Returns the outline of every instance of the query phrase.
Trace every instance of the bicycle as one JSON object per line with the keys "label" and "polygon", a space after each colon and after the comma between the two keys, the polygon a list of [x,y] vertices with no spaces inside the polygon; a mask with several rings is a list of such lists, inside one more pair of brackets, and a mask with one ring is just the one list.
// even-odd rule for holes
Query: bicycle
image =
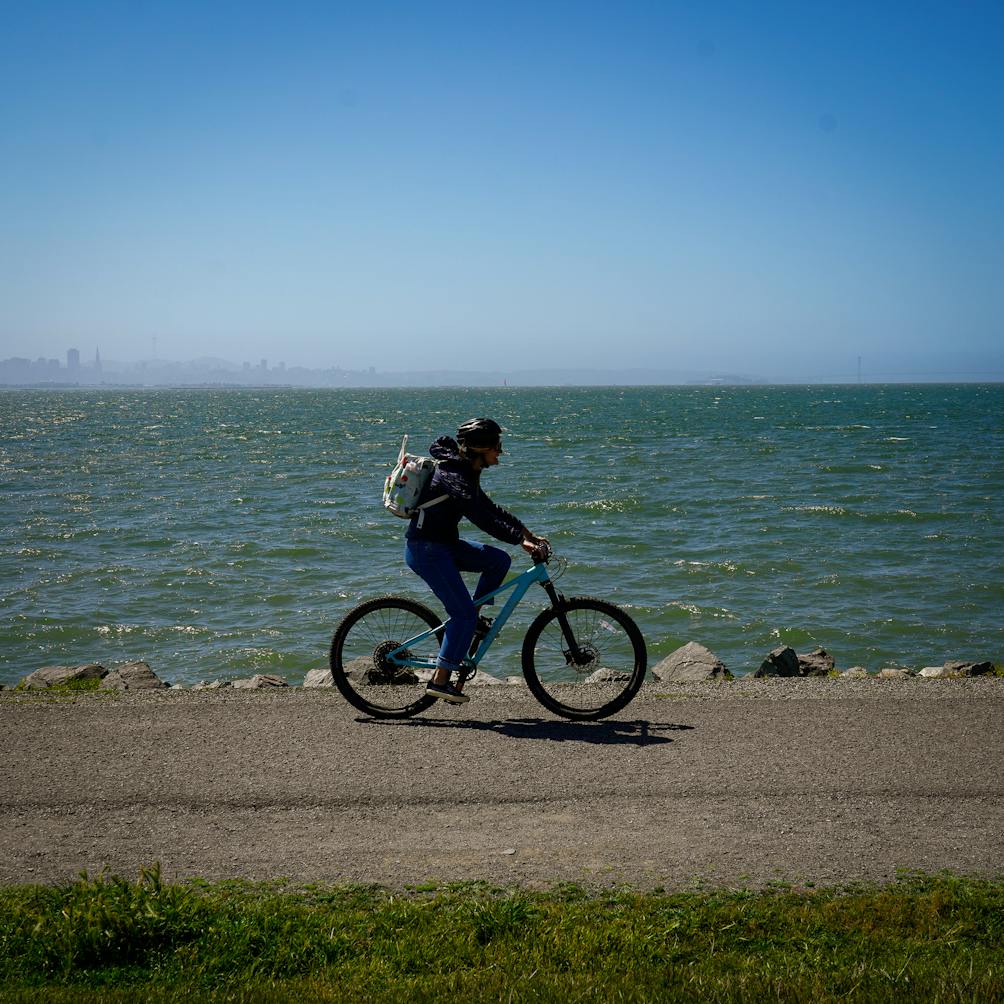
{"label": "bicycle", "polygon": [[[565,597],[553,586],[564,570],[563,558],[557,575],[550,576],[547,565],[554,555],[548,554],[526,571],[475,602],[478,606],[508,591],[510,595],[486,632],[475,635],[470,654],[458,673],[462,684],[472,677],[505,624],[533,584],[542,586],[551,603],[529,625],[521,649],[522,670],[529,690],[544,707],[560,716],[574,720],[597,720],[625,708],[641,688],[647,669],[647,650],[643,636],[633,619],[617,605],[592,597]],[[437,699],[425,694],[425,685],[433,673],[446,624],[428,606],[404,596],[383,596],[363,602],[348,613],[334,633],[330,651],[330,665],[334,684],[349,703],[374,718],[407,718],[430,708]]]}

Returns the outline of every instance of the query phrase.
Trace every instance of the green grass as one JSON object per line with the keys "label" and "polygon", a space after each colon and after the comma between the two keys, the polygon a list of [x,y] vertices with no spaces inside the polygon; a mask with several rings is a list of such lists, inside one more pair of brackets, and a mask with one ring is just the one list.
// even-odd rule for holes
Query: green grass
{"label": "green grass", "polygon": [[13,688],[11,688],[11,692],[30,694],[58,694],[88,692],[98,691],[103,679],[95,676],[90,678],[69,680],[45,688],[35,689],[29,689],[23,679]]}
{"label": "green grass", "polygon": [[28,886],[0,889],[0,1000],[284,1000],[640,1001],[653,1000],[732,1001],[983,1001],[1004,1000],[1004,882],[912,875],[889,886],[830,890],[707,891],[660,894],[621,890],[599,893],[562,885],[544,893],[470,885],[397,893],[377,888],[238,883],[164,884],[155,866],[134,882],[104,876],[57,887]]}
{"label": "green grass", "polygon": [[22,680],[14,687],[3,690],[0,694],[0,698],[10,698],[15,701],[22,702],[33,701],[39,703],[73,703],[81,699],[81,695],[86,694],[86,700],[113,701],[122,699],[123,692],[114,689],[100,690],[102,679],[93,678],[89,679],[69,681],[43,689],[28,689]]}

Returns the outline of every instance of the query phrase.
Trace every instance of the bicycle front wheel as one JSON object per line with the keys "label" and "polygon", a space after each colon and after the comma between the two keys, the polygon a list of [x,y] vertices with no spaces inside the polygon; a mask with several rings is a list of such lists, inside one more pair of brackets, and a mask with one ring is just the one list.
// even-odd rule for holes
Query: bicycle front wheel
{"label": "bicycle front wheel", "polygon": [[[352,610],[338,626],[331,643],[330,664],[334,684],[349,703],[365,713],[379,718],[402,718],[411,716],[431,706],[436,699],[425,694],[425,686],[433,671],[392,664],[386,656],[412,638],[438,627],[442,621],[430,609],[415,601],[404,597],[385,596],[365,602]],[[438,654],[443,633],[441,629],[408,650],[413,657],[434,660]]]}
{"label": "bicycle front wheel", "polygon": [[630,616],[615,604],[589,597],[573,597],[563,601],[560,607],[544,610],[531,624],[523,642],[522,665],[528,687],[540,703],[556,714],[574,720],[593,720],[605,717],[622,709],[634,698],[643,683],[647,667],[647,650],[642,634]]}

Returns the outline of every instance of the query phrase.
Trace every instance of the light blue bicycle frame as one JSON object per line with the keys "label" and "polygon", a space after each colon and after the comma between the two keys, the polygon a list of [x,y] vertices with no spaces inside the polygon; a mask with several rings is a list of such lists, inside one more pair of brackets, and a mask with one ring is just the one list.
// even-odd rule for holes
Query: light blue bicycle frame
{"label": "light blue bicycle frame", "polygon": [[[494,591],[478,598],[474,603],[478,606],[507,591],[512,590],[512,594],[497,615],[470,661],[477,665],[490,647],[507,620],[533,584],[549,585],[551,581],[545,564],[537,563],[525,572],[510,580]],[[436,627],[410,638],[388,654],[385,658],[397,665],[418,668],[436,669],[436,659],[416,657],[407,650],[431,638],[448,623],[448,619]]]}

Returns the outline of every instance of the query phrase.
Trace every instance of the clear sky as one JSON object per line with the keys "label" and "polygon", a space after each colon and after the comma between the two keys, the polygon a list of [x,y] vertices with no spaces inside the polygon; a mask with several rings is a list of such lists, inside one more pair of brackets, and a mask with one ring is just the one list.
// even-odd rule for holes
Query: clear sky
{"label": "clear sky", "polygon": [[378,369],[670,368],[753,373],[781,377],[852,377],[860,355],[866,375],[1004,375],[1004,4],[997,2],[586,3],[396,3],[37,0],[5,5],[0,43],[0,355],[57,356],[76,345],[84,358],[142,359],[200,357]]}

